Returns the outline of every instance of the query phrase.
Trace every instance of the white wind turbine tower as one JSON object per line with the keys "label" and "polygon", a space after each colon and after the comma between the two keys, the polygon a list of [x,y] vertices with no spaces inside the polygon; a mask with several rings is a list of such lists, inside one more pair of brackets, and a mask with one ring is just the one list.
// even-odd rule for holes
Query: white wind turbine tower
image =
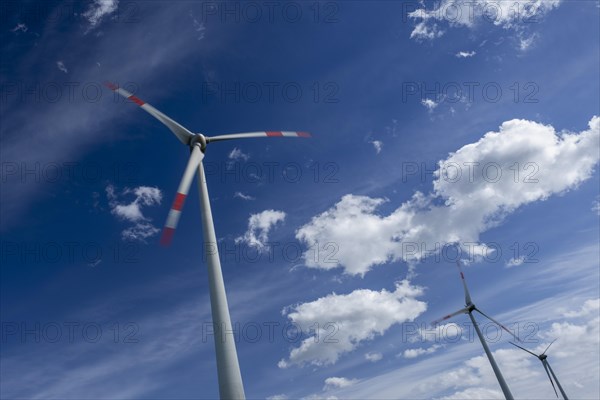
{"label": "white wind turbine tower", "polygon": [[161,239],[162,244],[169,244],[179,221],[184,202],[192,182],[196,168],[197,168],[204,242],[208,255],[207,262],[208,270],[212,317],[213,321],[220,399],[245,399],[245,395],[238,360],[220,262],[205,175],[202,161],[208,144],[213,142],[234,139],[261,137],[311,137],[307,132],[273,131],[228,134],[208,137],[200,133],[195,134],[147,103],[125,90],[111,83],[105,83],[110,89],[138,105],[169,128],[182,143],[190,148],[191,154],[165,225]]}
{"label": "white wind turbine tower", "polygon": [[455,312],[445,316],[433,322],[432,325],[435,326],[441,322],[460,314],[468,314],[472,322],[474,328],[479,338],[503,393],[507,400],[513,400],[514,398],[494,358],[484,337],[481,332],[479,327],[473,315],[473,311],[477,311],[477,312],[491,321],[507,332],[518,341],[521,340],[503,325],[480,310],[475,305],[472,301],[463,272],[460,265],[460,261],[457,260],[456,264],[459,270],[465,294],[465,307]]}
{"label": "white wind turbine tower", "polygon": [[546,353],[550,346],[557,340],[555,339],[547,346],[543,353],[539,354],[539,355],[532,352],[523,347],[511,342],[510,343],[519,348],[534,356],[539,359],[542,363],[554,390],[557,397],[559,397],[555,386],[553,380],[555,381],[561,394],[565,400],[569,400],[565,392],[559,382],[547,359]]}

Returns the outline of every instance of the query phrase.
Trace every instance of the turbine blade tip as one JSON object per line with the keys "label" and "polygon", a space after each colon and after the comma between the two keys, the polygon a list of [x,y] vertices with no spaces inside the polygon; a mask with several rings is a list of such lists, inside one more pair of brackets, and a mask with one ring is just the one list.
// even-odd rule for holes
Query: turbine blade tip
{"label": "turbine blade tip", "polygon": [[164,227],[162,235],[160,240],[160,244],[165,247],[167,247],[171,244],[172,240],[175,230],[174,228]]}
{"label": "turbine blade tip", "polygon": [[104,83],[109,89],[114,91],[118,89],[118,86],[111,82],[107,81]]}

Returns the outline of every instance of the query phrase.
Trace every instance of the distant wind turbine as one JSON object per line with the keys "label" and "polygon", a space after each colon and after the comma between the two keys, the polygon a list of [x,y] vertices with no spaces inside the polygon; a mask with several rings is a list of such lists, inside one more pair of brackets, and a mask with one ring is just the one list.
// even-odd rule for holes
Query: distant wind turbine
{"label": "distant wind turbine", "polygon": [[512,342],[509,342],[513,345],[523,350],[539,359],[542,363],[558,399],[558,393],[554,384],[553,379],[556,383],[561,394],[565,400],[569,400],[565,392],[560,384],[549,363],[547,359],[546,353],[550,346],[557,340],[555,339],[547,346],[543,353],[539,354],[539,355],[532,352]]}
{"label": "distant wind turbine", "polygon": [[460,314],[468,314],[470,318],[494,372],[504,395],[507,400],[513,400],[514,398],[485,340],[473,315],[473,311],[476,311],[494,323],[514,337],[517,341],[521,340],[503,325],[478,309],[472,301],[463,272],[460,265],[460,260],[456,262],[461,278],[465,295],[465,308],[459,310],[435,321],[431,324],[435,326],[441,322]]}
{"label": "distant wind turbine", "polygon": [[190,148],[191,154],[166,222],[161,239],[161,244],[169,245],[180,218],[183,205],[188,193],[196,170],[199,178],[199,187],[204,244],[208,254],[207,259],[212,317],[213,321],[220,399],[246,399],[242,381],[224,284],[210,204],[205,174],[202,161],[208,144],[214,142],[226,140],[260,137],[310,137],[310,133],[304,132],[278,131],[268,131],[228,134],[209,137],[199,133],[194,133],[150,105],[129,92],[111,83],[105,83],[108,88],[135,103],[162,123],[185,145]]}

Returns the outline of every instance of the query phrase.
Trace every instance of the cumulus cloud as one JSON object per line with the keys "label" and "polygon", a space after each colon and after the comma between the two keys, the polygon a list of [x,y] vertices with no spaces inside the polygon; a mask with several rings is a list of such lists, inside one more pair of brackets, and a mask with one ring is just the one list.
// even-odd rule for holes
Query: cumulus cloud
{"label": "cumulus cloud", "polygon": [[310,302],[299,304],[284,310],[284,314],[304,332],[313,330],[313,334],[301,342],[300,346],[292,349],[287,360],[281,360],[277,366],[285,368],[291,365],[311,364],[321,366],[335,363],[342,354],[353,351],[363,342],[371,340],[377,335],[383,335],[392,325],[414,320],[426,310],[426,303],[415,299],[423,294],[423,288],[411,285],[408,280],[396,283],[394,291],[361,289],[342,295],[334,293]]}
{"label": "cumulus cloud", "polygon": [[431,354],[437,351],[441,346],[436,344],[426,348],[418,348],[406,349],[402,354],[403,357],[409,359],[416,358],[423,355]]}
{"label": "cumulus cloud", "polygon": [[89,6],[87,10],[82,14],[84,18],[88,21],[90,25],[89,29],[93,29],[95,27],[101,22],[104,17],[109,15],[113,13],[117,10],[118,6],[118,0],[94,0]]}
{"label": "cumulus cloud", "polygon": [[451,394],[453,395],[445,396],[441,397],[440,400],[472,400],[495,399],[503,399],[503,394],[499,390],[484,388],[468,388],[468,389]]}
{"label": "cumulus cloud", "polygon": [[525,256],[519,256],[521,257],[514,258],[514,257],[507,261],[506,266],[508,268],[515,267],[513,266],[518,266],[522,265],[525,261]]}
{"label": "cumulus cloud", "polygon": [[267,397],[267,400],[286,400],[290,398],[287,395],[283,394],[278,394],[271,396]]}
{"label": "cumulus cloud", "polygon": [[600,309],[600,298],[597,299],[589,299],[585,301],[580,310],[575,311],[571,311],[564,313],[564,316],[568,318],[574,318],[579,317],[586,316],[594,312],[597,316]]}
{"label": "cumulus cloud", "polygon": [[454,55],[458,58],[467,58],[472,57],[477,54],[476,53],[475,51],[460,51]]}
{"label": "cumulus cloud", "polygon": [[240,149],[236,147],[229,153],[228,157],[229,159],[234,161],[238,161],[243,160],[241,161],[246,161],[251,157],[247,154],[243,153],[241,149]]}
{"label": "cumulus cloud", "polygon": [[[123,230],[121,235],[124,240],[129,240],[145,242],[146,239],[157,234],[160,230],[154,226],[148,218],[143,215],[142,208],[155,205],[160,205],[162,198],[162,192],[157,187],[140,186],[132,189],[128,188],[124,189],[121,193],[117,193],[113,185],[106,186],[106,192],[112,214],[117,216],[120,219],[132,223],[132,225]],[[118,199],[122,197],[131,197],[133,194],[133,199],[129,202],[123,202]]]}
{"label": "cumulus cloud", "polygon": [[531,121],[517,119],[504,122],[497,132],[488,132],[479,141],[465,145],[438,163],[438,169],[434,172],[433,191],[426,195],[418,192],[388,215],[379,214],[376,209],[389,200],[350,194],[346,195],[330,209],[314,217],[296,231],[296,238],[312,249],[324,243],[334,243],[336,247],[335,258],[327,257],[326,252],[304,252],[305,265],[310,268],[331,269],[343,266],[345,274],[363,275],[376,265],[399,260],[415,263],[426,256],[439,253],[445,244],[457,244],[469,252],[486,251],[487,247],[478,239],[481,233],[501,223],[505,217],[520,207],[575,188],[591,176],[599,158],[600,117],[593,117],[589,122],[589,128],[579,133],[558,132],[551,126]]}
{"label": "cumulus cloud", "polygon": [[428,24],[425,20],[416,24],[412,32],[411,33],[410,38],[418,41],[431,40],[442,36],[445,32],[439,28],[437,24],[433,23],[434,24]]}
{"label": "cumulus cloud", "polygon": [[421,99],[421,104],[426,108],[428,109],[428,112],[431,112],[440,104],[435,101],[431,99],[427,98],[422,100]]}
{"label": "cumulus cloud", "polygon": [[269,209],[256,214],[251,214],[248,221],[248,228],[245,234],[235,239],[235,243],[244,243],[252,247],[262,250],[266,249],[268,247],[269,233],[272,228],[279,223],[284,221],[286,216],[286,212]]}
{"label": "cumulus cloud", "polygon": [[68,73],[68,71],[63,61],[57,61],[56,63],[57,67],[61,72]]}
{"label": "cumulus cloud", "polygon": [[343,388],[351,386],[357,383],[359,379],[350,379],[342,377],[332,377],[325,379],[325,384],[323,390],[325,391],[336,388]]}
{"label": "cumulus cloud", "polygon": [[379,140],[375,140],[370,142],[373,146],[376,152],[376,154],[379,154],[382,150],[383,146],[383,142]]}
{"label": "cumulus cloud", "polygon": [[484,23],[520,32],[527,23],[540,18],[559,6],[562,0],[520,0],[508,1],[486,0],[443,0],[439,2],[435,2],[432,9],[420,8],[408,13],[408,17],[415,21],[415,25],[411,33],[410,37],[418,41],[432,40],[441,36],[445,33],[440,26],[442,25],[454,28],[460,27],[472,29],[479,25]]}
{"label": "cumulus cloud", "polygon": [[371,362],[376,362],[380,361],[383,357],[382,353],[376,352],[370,352],[365,354],[365,359]]}

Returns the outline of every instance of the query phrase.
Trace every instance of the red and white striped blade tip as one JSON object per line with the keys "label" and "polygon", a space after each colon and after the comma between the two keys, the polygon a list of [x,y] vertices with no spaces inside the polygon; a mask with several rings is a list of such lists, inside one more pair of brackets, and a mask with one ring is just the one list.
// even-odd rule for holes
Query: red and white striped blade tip
{"label": "red and white striped blade tip", "polygon": [[170,246],[175,230],[176,229],[165,227],[164,227],[160,241],[160,244],[165,247],[166,247]]}
{"label": "red and white striped blade tip", "polygon": [[169,246],[172,241],[172,239],[180,218],[182,209],[187,195],[179,192],[176,195],[171,208],[168,215],[167,220],[163,229],[160,244],[164,246]]}

